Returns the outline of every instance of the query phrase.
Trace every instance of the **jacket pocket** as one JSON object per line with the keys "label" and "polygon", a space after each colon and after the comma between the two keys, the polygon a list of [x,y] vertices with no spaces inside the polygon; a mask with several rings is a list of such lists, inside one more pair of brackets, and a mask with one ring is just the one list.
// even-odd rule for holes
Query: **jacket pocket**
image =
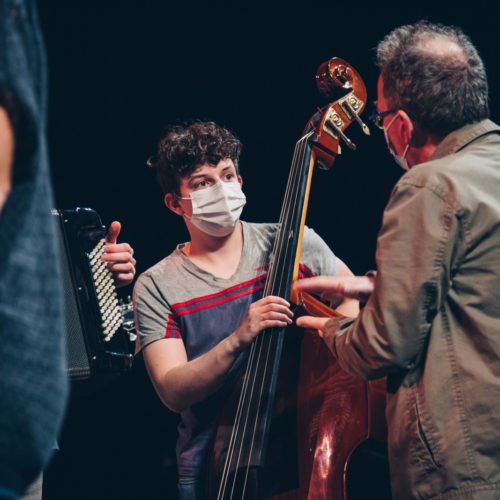
{"label": "jacket pocket", "polygon": [[423,423],[424,419],[422,414],[422,410],[423,409],[419,408],[418,398],[415,401],[415,409],[417,429],[417,434],[421,444],[426,452],[432,464],[436,468],[440,468],[441,466],[436,446],[433,446],[432,440],[430,440],[428,431],[427,434]]}

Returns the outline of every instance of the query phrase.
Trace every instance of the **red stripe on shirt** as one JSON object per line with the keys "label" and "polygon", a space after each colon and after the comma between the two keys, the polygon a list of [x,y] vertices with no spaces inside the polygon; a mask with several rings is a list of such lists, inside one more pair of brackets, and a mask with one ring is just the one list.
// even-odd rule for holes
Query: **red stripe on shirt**
{"label": "red stripe on shirt", "polygon": [[302,264],[299,264],[299,270],[303,273],[305,277],[312,277],[316,275],[306,266]]}
{"label": "red stripe on shirt", "polygon": [[250,289],[246,290],[240,292],[216,301],[211,302],[194,307],[188,310],[181,311],[175,313],[176,317],[188,314],[204,309],[222,304],[236,299],[243,296],[248,295],[254,292],[264,288],[265,284],[262,284],[257,286]]}
{"label": "red stripe on shirt", "polygon": [[255,271],[266,270],[270,267],[270,263],[268,263],[255,269]]}
{"label": "red stripe on shirt", "polygon": [[175,338],[180,338],[179,331],[179,329],[175,323],[171,314],[170,316],[169,314],[167,326],[165,334],[165,338],[172,338],[172,331],[175,327]]}
{"label": "red stripe on shirt", "polygon": [[[239,284],[216,293],[196,298],[183,302],[172,305],[172,309],[176,309],[188,306],[203,301],[223,296],[233,291],[256,283],[266,277],[266,273],[251,280]],[[255,287],[240,292],[216,301],[209,302],[187,310],[174,313],[176,317],[192,313],[204,309],[222,304],[262,289],[266,285],[262,284]],[[165,338],[172,338],[172,332],[175,328],[175,338],[180,338],[180,330],[173,319],[173,315],[169,315]],[[316,275],[306,266],[299,263],[299,278],[311,277]],[[267,265],[257,269],[269,267]]]}
{"label": "red stripe on shirt", "polygon": [[253,279],[228,288],[220,292],[200,297],[197,297],[184,302],[177,303],[172,305],[172,309],[176,309],[185,307],[203,301],[208,300],[222,296],[227,294],[235,290],[254,284],[263,279],[267,276],[267,274],[263,274]]}

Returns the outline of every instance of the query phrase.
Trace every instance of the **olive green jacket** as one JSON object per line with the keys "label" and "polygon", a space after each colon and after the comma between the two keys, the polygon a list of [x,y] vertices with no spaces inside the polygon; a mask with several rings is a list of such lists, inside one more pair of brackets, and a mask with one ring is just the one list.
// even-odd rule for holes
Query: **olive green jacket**
{"label": "olive green jacket", "polygon": [[395,499],[500,499],[500,128],[488,119],[455,131],[444,139],[428,162],[415,166],[400,179],[385,210],[377,245],[377,273],[374,292],[354,323],[342,328],[338,320],[329,320],[325,337],[343,369],[366,380],[388,375],[387,415],[389,430],[389,451],[392,491]]}

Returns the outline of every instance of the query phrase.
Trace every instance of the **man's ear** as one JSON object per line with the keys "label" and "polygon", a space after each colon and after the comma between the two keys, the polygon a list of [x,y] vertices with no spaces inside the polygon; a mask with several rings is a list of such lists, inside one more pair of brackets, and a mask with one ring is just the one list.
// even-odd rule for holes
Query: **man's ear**
{"label": "man's ear", "polygon": [[403,139],[403,144],[410,144],[410,143],[414,137],[414,125],[412,121],[408,115],[405,111],[400,109],[398,112],[398,116],[400,123],[400,132]]}
{"label": "man's ear", "polygon": [[177,196],[176,197],[174,193],[167,193],[164,198],[164,202],[165,204],[170,210],[178,215],[183,216],[184,212],[184,211]]}
{"label": "man's ear", "polygon": [[238,181],[240,185],[241,188],[243,184],[243,182],[242,178],[239,174],[238,176]]}

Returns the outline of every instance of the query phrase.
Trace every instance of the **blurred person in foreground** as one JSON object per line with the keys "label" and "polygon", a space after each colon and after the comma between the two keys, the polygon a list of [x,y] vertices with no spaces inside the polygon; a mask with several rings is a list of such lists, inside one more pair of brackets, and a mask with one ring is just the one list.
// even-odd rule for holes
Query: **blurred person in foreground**
{"label": "blurred person in foreground", "polygon": [[[65,363],[63,301],[56,233],[51,210],[54,206],[50,179],[46,135],[47,82],[45,53],[35,4],[33,0],[0,1],[0,360],[0,499],[17,499],[25,492],[28,498],[41,498],[42,485],[41,472],[49,460],[64,414],[68,391]],[[116,238],[120,230],[119,223],[113,222],[108,235],[108,250],[105,257],[118,285],[131,283],[135,271],[131,248],[126,244],[116,244]]]}

